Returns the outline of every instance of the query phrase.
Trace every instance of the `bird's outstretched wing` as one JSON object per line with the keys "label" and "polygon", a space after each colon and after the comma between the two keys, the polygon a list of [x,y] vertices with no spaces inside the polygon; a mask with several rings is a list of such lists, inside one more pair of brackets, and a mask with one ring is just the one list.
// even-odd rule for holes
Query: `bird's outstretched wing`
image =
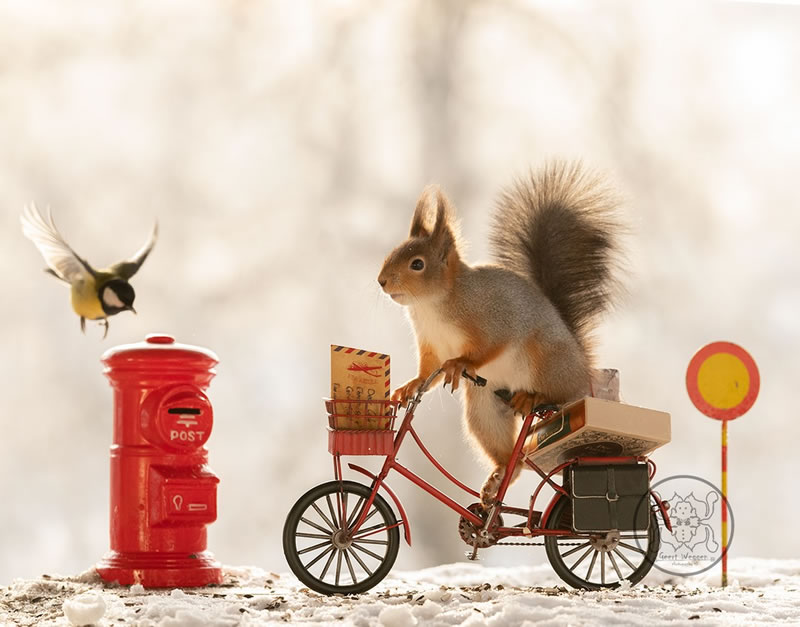
{"label": "bird's outstretched wing", "polygon": [[145,243],[131,258],[119,262],[111,266],[107,271],[126,280],[130,279],[139,269],[152,250],[157,240],[158,234],[158,223],[156,222],[148,239]]}
{"label": "bird's outstretched wing", "polygon": [[33,242],[43,256],[50,272],[60,279],[68,283],[73,284],[85,278],[89,275],[96,276],[96,271],[68,245],[58,231],[54,223],[49,208],[47,221],[33,203],[25,207],[20,218],[23,234]]}

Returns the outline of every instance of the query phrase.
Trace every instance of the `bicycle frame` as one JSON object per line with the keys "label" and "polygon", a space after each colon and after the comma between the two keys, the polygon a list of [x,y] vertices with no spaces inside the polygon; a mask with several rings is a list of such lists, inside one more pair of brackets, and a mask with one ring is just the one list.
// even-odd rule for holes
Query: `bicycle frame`
{"label": "bicycle frame", "polygon": [[[399,499],[385,482],[389,473],[394,470],[468,521],[477,529],[485,531],[489,529],[499,538],[518,536],[531,537],[547,535],[576,535],[571,529],[545,529],[548,519],[553,508],[560,497],[569,495],[563,486],[554,481],[553,477],[573,464],[597,464],[645,462],[650,466],[650,478],[655,474],[655,463],[645,457],[582,457],[569,460],[559,465],[547,473],[522,454],[524,445],[530,433],[533,423],[539,416],[535,413],[528,414],[523,420],[512,454],[507,464],[493,505],[485,519],[480,517],[397,461],[397,455],[407,435],[411,436],[423,453],[438,471],[452,483],[468,494],[479,499],[480,494],[457,479],[440,464],[425,446],[412,424],[416,409],[429,385],[437,376],[438,372],[432,374],[409,403],[401,424],[394,439],[392,452],[388,454],[378,475],[352,463],[348,467],[369,477],[373,480],[371,495],[362,508],[351,533],[355,536],[363,524],[377,492],[382,488],[388,493],[397,506],[400,517],[399,525],[403,525],[406,544],[411,545],[410,525],[405,511]],[[505,506],[504,500],[516,467],[523,463],[538,473],[542,479],[531,497],[529,507],[524,509]],[[502,512],[526,516],[526,526],[505,527],[496,525]],[[549,485],[555,492],[541,516],[534,506],[544,485]],[[666,507],[658,495],[650,491],[669,531],[671,526]],[[336,481],[342,481],[341,455],[334,454],[334,473]]]}
{"label": "bicycle frame", "polygon": [[[508,507],[502,504],[516,467],[520,462],[523,447],[536,415],[530,414],[524,418],[512,455],[506,467],[497,495],[497,505],[491,508],[489,516],[485,520],[466,508],[424,479],[397,461],[397,453],[409,434],[436,469],[452,483],[471,496],[480,499],[480,494],[457,479],[442,466],[429,451],[414,428],[412,423],[422,392],[410,402],[393,442],[393,451],[387,455],[380,471],[377,475],[355,464],[348,464],[351,469],[366,475],[373,480],[372,493],[362,510],[352,530],[353,535],[358,533],[379,489],[384,488],[396,504],[401,517],[399,524],[403,525],[407,544],[411,544],[409,521],[402,504],[386,483],[387,476],[393,469],[478,528],[491,529],[500,537],[543,535],[563,535],[572,533],[568,530],[547,530],[542,528],[546,523],[549,514],[559,497],[567,494],[563,487],[553,481],[552,477],[572,462],[564,463],[547,474],[526,458],[525,463],[539,473],[543,478],[532,499],[529,508],[523,509]],[[534,509],[536,498],[545,484],[549,484],[556,492],[542,516],[534,527],[534,516],[539,513]],[[526,527],[494,527],[502,511],[527,516]],[[340,454],[334,454],[334,472],[336,480],[342,481],[342,472]]]}

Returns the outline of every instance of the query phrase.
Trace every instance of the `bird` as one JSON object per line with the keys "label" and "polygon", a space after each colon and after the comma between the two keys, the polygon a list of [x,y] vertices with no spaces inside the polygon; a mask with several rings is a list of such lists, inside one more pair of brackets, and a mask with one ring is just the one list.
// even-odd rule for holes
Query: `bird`
{"label": "bird", "polygon": [[46,220],[32,202],[25,207],[20,218],[23,234],[33,242],[44,258],[47,265],[45,271],[69,285],[71,289],[71,302],[73,310],[80,318],[81,331],[85,333],[85,320],[98,320],[105,325],[103,340],[107,336],[109,326],[108,317],[124,311],[131,311],[135,314],[134,306],[135,292],[129,281],[137,272],[154,247],[158,236],[158,221],[154,225],[152,231],[144,245],[131,257],[100,270],[94,268],[68,245],[56,227],[49,206]]}

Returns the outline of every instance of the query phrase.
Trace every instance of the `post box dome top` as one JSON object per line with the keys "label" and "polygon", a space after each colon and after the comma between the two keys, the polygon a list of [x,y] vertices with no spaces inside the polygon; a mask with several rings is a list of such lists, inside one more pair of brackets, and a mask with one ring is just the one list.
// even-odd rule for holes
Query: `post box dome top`
{"label": "post box dome top", "polygon": [[217,364],[219,360],[216,354],[211,350],[201,347],[178,343],[173,336],[161,333],[147,335],[143,342],[122,345],[111,348],[103,354],[101,360],[104,365],[111,368],[124,367],[142,367],[146,368],[151,365],[182,362],[191,367],[211,368]]}

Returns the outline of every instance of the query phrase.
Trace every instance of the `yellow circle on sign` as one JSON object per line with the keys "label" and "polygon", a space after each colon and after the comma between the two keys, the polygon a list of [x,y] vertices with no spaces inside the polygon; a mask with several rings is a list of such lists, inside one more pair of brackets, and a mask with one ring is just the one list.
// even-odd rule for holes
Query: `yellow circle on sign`
{"label": "yellow circle on sign", "polygon": [[729,353],[717,353],[708,357],[700,366],[697,377],[697,383],[699,391],[705,401],[713,407],[720,409],[727,409],[738,406],[746,397],[750,387],[750,377],[747,368],[741,359]]}

